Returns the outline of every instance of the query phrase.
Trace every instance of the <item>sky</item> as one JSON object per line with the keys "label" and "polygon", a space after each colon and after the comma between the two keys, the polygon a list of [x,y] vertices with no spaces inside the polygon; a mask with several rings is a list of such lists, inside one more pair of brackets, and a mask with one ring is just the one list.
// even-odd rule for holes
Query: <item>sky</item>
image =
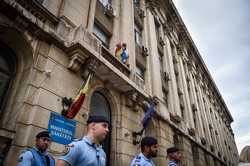
{"label": "sky", "polygon": [[227,106],[233,117],[234,121],[232,125],[238,150],[240,152],[245,145],[250,145],[250,0],[208,0],[210,1],[202,0],[173,0],[173,1],[200,53],[225,101]]}

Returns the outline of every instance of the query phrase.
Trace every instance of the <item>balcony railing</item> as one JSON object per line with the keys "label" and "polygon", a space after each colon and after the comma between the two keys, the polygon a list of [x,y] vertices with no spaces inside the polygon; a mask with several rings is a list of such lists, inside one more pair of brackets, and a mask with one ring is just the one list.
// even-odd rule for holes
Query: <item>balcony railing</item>
{"label": "balcony railing", "polygon": [[145,90],[145,82],[138,74],[134,74],[133,76],[133,80],[140,89]]}
{"label": "balcony railing", "polygon": [[112,54],[106,47],[102,46],[101,51],[101,55],[107,60],[114,66],[120,70],[121,72],[127,76],[129,76],[130,72],[129,68],[121,62],[113,55]]}

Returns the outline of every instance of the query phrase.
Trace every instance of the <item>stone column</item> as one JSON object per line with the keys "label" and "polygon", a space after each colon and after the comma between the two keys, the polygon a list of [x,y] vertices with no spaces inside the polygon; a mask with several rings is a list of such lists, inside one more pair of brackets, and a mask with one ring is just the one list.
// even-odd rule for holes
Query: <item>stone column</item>
{"label": "stone column", "polygon": [[151,82],[152,94],[153,96],[157,96],[158,98],[162,98],[163,96],[161,79],[160,68],[160,64],[158,55],[157,40],[155,26],[154,22],[154,18],[150,10],[148,9],[147,9],[148,33],[149,54],[149,59],[151,76]]}
{"label": "stone column", "polygon": [[174,69],[174,61],[173,57],[175,56],[175,48],[173,43],[171,48],[170,40],[168,38],[167,47],[167,51],[168,53],[167,60],[169,68],[169,71],[170,79],[171,77],[169,91],[170,97],[172,100],[172,104],[173,110],[171,111],[177,114],[177,115],[181,117],[180,104],[180,102],[178,94],[178,88],[177,84],[176,77]]}
{"label": "stone column", "polygon": [[180,81],[182,84],[183,95],[184,101],[185,113],[187,118],[186,121],[187,119],[188,128],[192,129],[196,128],[194,126],[194,119],[192,110],[190,101],[189,96],[188,88],[187,83],[186,76],[186,72],[184,68],[183,60],[184,58],[182,57],[178,60],[180,61],[179,65],[180,64],[179,68],[180,70]]}
{"label": "stone column", "polygon": [[205,110],[208,121],[209,128],[208,129],[210,130],[208,130],[211,136],[211,141],[210,145],[214,145],[215,144],[214,140],[215,140],[213,132],[210,132],[214,129],[211,130],[210,128],[212,127],[213,128],[212,122],[211,119],[209,107],[209,103],[206,95],[206,90],[204,90],[204,96],[203,94],[204,100],[204,104],[206,111]]}
{"label": "stone column", "polygon": [[207,143],[212,144],[212,137],[210,133],[209,126],[209,121],[206,111],[207,109],[205,104],[203,100],[203,94],[201,89],[200,86],[197,86],[197,97],[198,97],[200,101],[200,105],[201,109],[200,112],[202,117],[204,117],[204,119],[203,123],[202,123],[205,128],[207,132],[203,134],[205,135],[208,140]]}
{"label": "stone column", "polygon": [[[205,134],[203,128],[203,126],[207,126],[203,123],[207,123],[207,119],[206,118],[203,114],[202,112],[205,111],[204,106],[202,104],[202,99],[200,95],[199,96],[200,84],[195,82],[193,78],[193,76],[190,71],[189,76],[190,82],[191,104],[192,104],[194,105],[192,106],[197,108],[197,118],[198,116],[197,121],[199,126],[199,130],[200,136],[201,137],[205,138]],[[197,92],[196,93],[195,87],[195,83],[197,88]],[[203,121],[201,117],[204,117],[205,121]],[[193,109],[195,109],[194,107]],[[199,101],[201,102],[198,102]]]}
{"label": "stone column", "polygon": [[210,101],[212,100],[209,100],[210,104],[210,108],[209,113],[211,120],[211,124],[213,127],[213,131],[214,139],[217,152],[219,149],[219,145],[218,140],[216,135],[217,127],[217,122],[216,122],[214,114],[215,114],[215,110],[213,106],[213,102]]}
{"label": "stone column", "polygon": [[177,115],[181,116],[180,109],[179,99],[177,90],[176,77],[174,72],[173,55],[173,51],[170,42],[171,42],[168,37],[170,36],[165,36],[166,45],[165,50],[167,53],[165,57],[166,66],[166,70],[168,73],[170,78],[169,87],[169,100],[170,98],[169,105],[170,111],[177,114]]}
{"label": "stone column", "polygon": [[220,148],[220,152],[223,153],[224,153],[223,142],[222,138],[223,138],[221,133],[222,133],[221,125],[220,120],[220,118],[219,113],[218,115],[216,110],[217,122],[217,128],[219,129],[217,129],[219,141]]}

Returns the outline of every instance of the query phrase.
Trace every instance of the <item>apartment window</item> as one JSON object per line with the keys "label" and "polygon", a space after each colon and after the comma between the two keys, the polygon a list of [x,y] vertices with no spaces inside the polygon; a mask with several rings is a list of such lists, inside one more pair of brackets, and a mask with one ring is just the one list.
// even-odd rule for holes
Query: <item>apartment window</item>
{"label": "apartment window", "polygon": [[108,6],[106,5],[111,4],[111,0],[99,0],[99,3],[100,1],[103,6]]}
{"label": "apartment window", "polygon": [[143,80],[145,76],[145,69],[138,65],[136,65],[136,73],[139,77],[140,76]]}
{"label": "apartment window", "polygon": [[142,44],[142,31],[135,22],[134,35],[135,35],[134,38],[135,36],[135,41],[137,45],[141,46]]}
{"label": "apartment window", "polygon": [[140,6],[140,0],[133,0],[134,6],[137,8],[141,7]]}
{"label": "apartment window", "polygon": [[105,32],[100,26],[95,23],[93,28],[93,32],[96,37],[101,41],[104,46],[109,47],[109,37],[107,33],[105,33]]}

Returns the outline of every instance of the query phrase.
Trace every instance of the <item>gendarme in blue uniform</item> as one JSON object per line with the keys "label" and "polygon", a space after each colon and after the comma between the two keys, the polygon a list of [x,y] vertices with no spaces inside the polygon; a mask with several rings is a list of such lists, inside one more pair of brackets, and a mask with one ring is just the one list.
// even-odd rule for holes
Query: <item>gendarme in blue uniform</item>
{"label": "gendarme in blue uniform", "polygon": [[181,165],[175,162],[170,160],[171,161],[169,161],[167,166],[181,166]]}
{"label": "gendarme in blue uniform", "polygon": [[155,166],[152,160],[153,159],[149,159],[144,156],[143,153],[141,153],[135,157],[130,164],[130,166]]}
{"label": "gendarme in blue uniform", "polygon": [[[19,157],[18,163],[17,166],[55,166],[55,162],[53,157],[46,152],[48,151],[43,152],[43,153],[38,150],[38,149],[34,147],[35,148],[28,149],[22,152],[22,153]],[[50,165],[47,165],[46,161],[46,157],[49,162]]]}
{"label": "gendarme in blue uniform", "polygon": [[81,139],[73,142],[69,145],[69,149],[68,153],[63,156],[59,158],[59,160],[63,160],[72,166],[105,166],[106,164],[106,155],[102,148],[91,142],[90,138],[89,138],[86,136]]}

